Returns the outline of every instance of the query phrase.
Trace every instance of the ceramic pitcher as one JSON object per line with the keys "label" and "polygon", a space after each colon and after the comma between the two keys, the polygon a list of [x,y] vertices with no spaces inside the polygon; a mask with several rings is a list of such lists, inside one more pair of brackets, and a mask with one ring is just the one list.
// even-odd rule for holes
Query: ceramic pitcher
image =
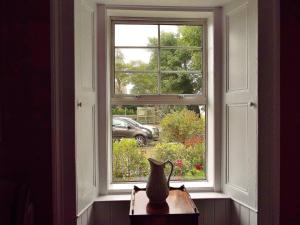
{"label": "ceramic pitcher", "polygon": [[[161,204],[165,203],[165,201],[169,194],[169,182],[173,171],[173,167],[174,167],[171,161],[169,160],[165,162],[161,162],[151,158],[147,159],[149,160],[151,170],[146,188],[146,193],[149,199],[150,203],[157,204]],[[168,162],[171,166],[171,171],[167,180],[164,172],[164,168],[167,163],[168,165]]]}

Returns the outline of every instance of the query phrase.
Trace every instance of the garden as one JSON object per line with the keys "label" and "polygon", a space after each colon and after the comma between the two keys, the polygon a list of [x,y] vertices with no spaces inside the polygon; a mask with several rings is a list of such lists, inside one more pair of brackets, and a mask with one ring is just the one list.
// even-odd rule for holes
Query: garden
{"label": "garden", "polygon": [[[147,159],[150,157],[160,161],[172,160],[174,167],[173,175],[171,180],[182,181],[202,180],[206,179],[205,164],[205,116],[197,113],[193,110],[191,110],[186,107],[179,107],[179,108],[171,110],[167,113],[162,114],[162,109],[158,110],[161,115],[163,115],[157,125],[160,130],[160,136],[158,141],[153,141],[144,146],[140,146],[134,138],[123,138],[113,141],[113,182],[146,181],[150,171],[150,166]],[[165,171],[167,175],[170,169],[167,165]],[[118,111],[114,109],[116,113]]]}

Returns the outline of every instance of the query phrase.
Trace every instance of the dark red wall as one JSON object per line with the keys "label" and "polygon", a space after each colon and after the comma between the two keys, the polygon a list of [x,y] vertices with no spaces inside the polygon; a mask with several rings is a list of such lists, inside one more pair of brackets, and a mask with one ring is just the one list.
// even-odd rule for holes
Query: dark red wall
{"label": "dark red wall", "polygon": [[300,225],[300,5],[299,1],[285,0],[281,2],[281,61],[281,108],[281,172],[280,176],[281,180],[281,195],[280,199],[281,213],[280,215],[281,225]]}
{"label": "dark red wall", "polygon": [[[14,181],[28,183],[32,189],[36,213],[36,224],[50,225],[52,220],[51,185],[51,125],[50,76],[50,38],[49,0],[25,0],[21,1],[1,0],[0,5],[1,11],[0,60],[1,64],[0,71],[0,124],[2,124],[0,132],[1,136],[0,149],[0,179],[6,179]],[[281,4],[281,98],[281,194],[280,198],[281,204],[281,212],[280,217],[281,225],[300,225],[300,219],[300,158],[300,44],[300,1],[284,0]]]}
{"label": "dark red wall", "polygon": [[0,80],[1,108],[2,140],[0,144],[0,179],[10,180],[16,182],[25,182],[31,187],[33,195],[33,199],[35,207],[35,218],[36,224],[48,225],[52,224],[52,212],[51,149],[51,125],[50,72],[50,11],[49,0],[24,0],[20,1],[8,0],[0,0],[1,16],[0,45],[1,69]]}

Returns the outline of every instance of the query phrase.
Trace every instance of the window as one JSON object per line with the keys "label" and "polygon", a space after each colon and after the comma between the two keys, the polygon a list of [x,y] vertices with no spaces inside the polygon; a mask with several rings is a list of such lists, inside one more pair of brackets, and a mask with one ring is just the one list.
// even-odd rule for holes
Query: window
{"label": "window", "polygon": [[111,131],[112,148],[111,179],[112,183],[137,182],[145,181],[149,171],[149,164],[146,159],[150,157],[163,161],[170,159],[175,166],[173,181],[192,181],[207,180],[207,70],[206,21],[198,19],[180,20],[167,19],[151,20],[147,19],[113,18],[111,24],[112,35],[111,48],[111,122],[112,126]]}

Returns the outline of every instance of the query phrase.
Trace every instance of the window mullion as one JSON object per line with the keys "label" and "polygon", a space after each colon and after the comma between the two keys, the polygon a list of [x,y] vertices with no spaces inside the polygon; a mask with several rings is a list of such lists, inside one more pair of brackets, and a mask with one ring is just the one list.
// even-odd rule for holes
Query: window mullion
{"label": "window mullion", "polygon": [[161,94],[161,75],[160,60],[160,26],[158,23],[158,55],[157,60],[158,66],[157,64],[158,72],[158,94]]}

